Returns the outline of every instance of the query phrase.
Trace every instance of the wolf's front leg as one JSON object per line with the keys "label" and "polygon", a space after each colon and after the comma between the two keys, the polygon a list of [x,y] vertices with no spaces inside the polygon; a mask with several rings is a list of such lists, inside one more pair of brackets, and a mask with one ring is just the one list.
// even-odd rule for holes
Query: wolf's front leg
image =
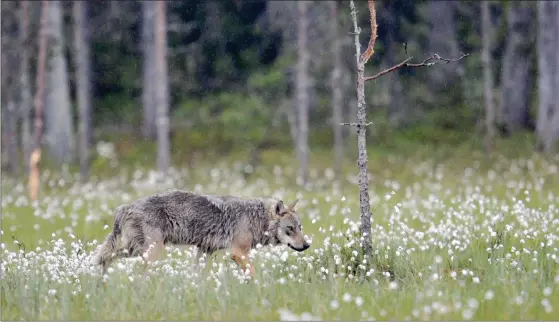
{"label": "wolf's front leg", "polygon": [[246,233],[242,232],[237,234],[237,235],[233,240],[232,246],[231,248],[232,258],[244,273],[247,268],[249,268],[251,279],[254,278],[254,274],[255,272],[254,267],[250,261],[248,254],[252,244],[252,236],[250,233]]}
{"label": "wolf's front leg", "polygon": [[238,250],[237,251],[233,250],[232,253],[232,258],[237,264],[240,268],[243,273],[245,273],[247,268],[249,269],[249,274],[252,280],[254,278],[255,270],[248,256],[248,251],[244,251]]}

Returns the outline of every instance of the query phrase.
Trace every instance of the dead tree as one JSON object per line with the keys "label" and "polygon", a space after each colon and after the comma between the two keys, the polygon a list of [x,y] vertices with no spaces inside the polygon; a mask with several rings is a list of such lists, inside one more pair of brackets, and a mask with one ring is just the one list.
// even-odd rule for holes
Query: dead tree
{"label": "dead tree", "polygon": [[47,39],[48,33],[47,29],[48,9],[48,0],[42,0],[42,8],[40,20],[39,39],[39,49],[36,79],[36,91],[34,101],[35,114],[34,117],[34,123],[35,129],[33,141],[33,149],[30,158],[30,167],[28,185],[30,197],[31,200],[35,200],[37,196],[37,192],[39,183],[39,175],[38,162],[40,161],[43,130],[44,125],[43,120],[44,97],[45,89],[45,82],[44,84],[47,47]]}
{"label": "dead tree", "polygon": [[368,6],[370,15],[371,35],[366,51],[361,54],[361,51],[359,39],[360,29],[357,22],[357,12],[353,0],[350,1],[352,21],[353,21],[356,53],[357,73],[357,122],[353,123],[341,123],[344,125],[348,125],[357,127],[358,158],[357,162],[359,170],[358,178],[359,180],[361,229],[363,240],[362,247],[366,257],[372,256],[372,247],[370,235],[371,231],[371,214],[369,201],[368,158],[366,146],[366,127],[372,123],[366,123],[365,82],[374,80],[382,76],[401,68],[409,68],[428,67],[443,62],[448,63],[460,60],[469,54],[462,54],[458,59],[446,59],[441,57],[435,53],[420,63],[410,63],[413,57],[408,57],[400,63],[394,66],[380,72],[372,76],[364,76],[365,65],[374,53],[374,47],[377,36],[377,31],[376,14],[374,0],[368,0]]}

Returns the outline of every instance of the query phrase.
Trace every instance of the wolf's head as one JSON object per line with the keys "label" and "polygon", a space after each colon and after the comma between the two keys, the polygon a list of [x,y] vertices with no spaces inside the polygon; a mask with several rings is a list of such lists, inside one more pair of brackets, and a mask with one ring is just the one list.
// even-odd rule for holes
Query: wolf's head
{"label": "wolf's head", "polygon": [[275,205],[274,212],[274,219],[276,226],[276,237],[279,243],[286,245],[297,251],[303,251],[309,248],[310,246],[305,239],[301,227],[299,215],[295,210],[295,206],[298,200],[297,200],[290,205],[286,207],[282,201],[280,201]]}

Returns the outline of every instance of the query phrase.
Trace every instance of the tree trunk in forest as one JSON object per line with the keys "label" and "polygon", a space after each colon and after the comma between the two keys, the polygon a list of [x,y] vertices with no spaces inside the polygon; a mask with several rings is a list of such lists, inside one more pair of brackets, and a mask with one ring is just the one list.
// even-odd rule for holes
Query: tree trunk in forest
{"label": "tree trunk in forest", "polygon": [[481,1],[482,26],[481,30],[482,42],[482,56],[484,83],[485,122],[486,129],[485,138],[485,149],[487,154],[493,149],[496,131],[495,126],[495,106],[493,92],[494,85],[493,76],[491,54],[492,50],[493,28],[491,21],[490,10],[490,1]]}
{"label": "tree trunk in forest", "polygon": [[141,40],[143,56],[142,55],[143,67],[143,73],[142,98],[143,118],[142,133],[145,138],[152,139],[156,138],[156,114],[155,89],[155,84],[154,79],[156,71],[155,62],[155,28],[156,2],[152,1],[142,1],[142,35]]}
{"label": "tree trunk in forest", "polygon": [[20,15],[19,20],[20,26],[20,42],[21,50],[20,54],[21,60],[19,84],[20,90],[20,106],[19,108],[21,120],[21,140],[22,154],[24,162],[24,174],[27,175],[29,170],[29,158],[31,150],[31,112],[32,108],[31,87],[29,77],[29,46],[28,42],[29,32],[29,19],[28,0],[20,0]]}
{"label": "tree trunk in forest", "polygon": [[554,1],[539,1],[537,10],[539,27],[537,44],[538,48],[538,67],[539,71],[538,86],[538,98],[539,103],[536,130],[538,138],[538,149],[548,153],[552,151],[553,146],[559,137],[559,99],[557,99],[557,93],[559,86],[559,3]]}
{"label": "tree trunk in forest", "polygon": [[18,36],[17,31],[17,17],[12,15],[8,16],[4,12],[16,10],[16,3],[3,3],[2,6],[3,22],[2,20],[1,55],[1,102],[2,116],[1,120],[2,158],[2,167],[6,166],[7,173],[15,178],[18,173],[18,139],[17,128],[18,112],[16,104],[17,100],[17,77],[19,61],[18,48],[13,46],[17,41]]}
{"label": "tree trunk in forest", "polygon": [[157,169],[165,174],[170,165],[169,118],[169,106],[167,52],[166,2],[160,1],[156,3],[155,43],[155,61],[156,71],[154,80],[155,88],[155,94],[157,117],[156,125],[157,127]]}
{"label": "tree trunk in forest", "polygon": [[522,128],[526,128],[529,124],[529,114],[530,94],[532,87],[533,77],[531,72],[532,66],[532,61],[530,57],[532,53],[534,45],[534,30],[532,26],[532,21],[534,18],[534,11],[530,2],[524,1],[515,1],[508,3],[507,14],[507,29],[506,46],[503,60],[501,80],[501,92],[500,107],[504,120],[507,133],[512,133]]}
{"label": "tree trunk in forest", "polygon": [[9,174],[15,178],[18,172],[17,135],[17,115],[13,92],[14,92],[14,86],[10,84],[7,89],[8,93],[5,94],[7,98],[4,103],[3,112],[3,131],[2,135],[5,146],[5,151],[7,158],[7,169]]}
{"label": "tree trunk in forest", "polygon": [[65,55],[65,43],[63,34],[62,7],[62,2],[58,1],[53,1],[49,3],[49,17],[48,30],[52,46],[49,68],[47,74],[46,84],[45,115],[45,134],[49,153],[58,164],[62,164],[73,160],[74,148],[74,143],[73,120],[70,102],[69,82],[67,61]]}
{"label": "tree trunk in forest", "polygon": [[48,36],[47,25],[48,21],[49,9],[48,0],[42,0],[42,8],[40,20],[39,35],[39,48],[36,78],[36,91],[34,101],[34,119],[35,117],[34,123],[35,129],[33,141],[33,148],[30,157],[29,165],[30,167],[28,184],[30,200],[36,200],[39,182],[39,175],[38,162],[40,161],[43,130],[44,125],[43,120],[44,98],[45,90],[45,76]]}
{"label": "tree trunk in forest", "polygon": [[343,111],[342,100],[342,84],[341,80],[342,72],[342,59],[341,42],[339,32],[338,9],[337,1],[329,1],[330,11],[330,35],[332,42],[332,49],[333,67],[331,77],[332,103],[332,124],[334,136],[334,169],[337,181],[341,180],[342,172],[343,156],[344,150],[343,145],[342,118]]}
{"label": "tree trunk in forest", "polygon": [[75,61],[77,97],[79,112],[79,153],[80,173],[82,180],[86,180],[88,176],[89,160],[89,147],[91,140],[91,93],[90,70],[91,70],[89,40],[87,18],[87,2],[75,1],[73,4],[73,11],[75,27],[74,28],[74,48],[76,57]]}
{"label": "tree trunk in forest", "polygon": [[310,81],[309,76],[310,57],[308,45],[308,30],[309,26],[308,11],[308,1],[299,1],[297,4],[297,13],[298,18],[297,23],[297,32],[298,56],[296,76],[296,105],[297,143],[297,154],[299,161],[298,182],[306,186],[308,178],[308,131],[309,95],[309,85]]}
{"label": "tree trunk in forest", "polygon": [[15,79],[16,68],[17,64],[14,50],[10,48],[10,44],[14,42],[13,27],[13,21],[3,21],[4,25],[2,29],[1,68],[1,76],[2,80],[1,87],[2,92],[1,99],[2,117],[1,122],[2,126],[1,130],[2,148],[2,167],[7,166],[7,172],[15,178],[17,175],[18,166],[17,151],[17,136],[16,132],[17,122],[17,114],[15,100],[15,95],[16,88]]}
{"label": "tree trunk in forest", "polygon": [[[392,126],[398,127],[405,121],[406,113],[406,96],[402,76],[397,71],[386,76],[389,78],[389,93],[390,101],[388,109],[388,119]],[[403,51],[400,44],[396,41],[395,23],[393,20],[393,13],[389,11],[387,14],[386,24],[385,25],[387,29],[387,51],[386,62],[388,66],[392,66],[398,63],[395,58],[399,50]]]}
{"label": "tree trunk in forest", "polygon": [[[457,38],[455,32],[456,32],[454,14],[456,7],[456,1],[437,1],[431,0],[428,4],[429,19],[432,27],[429,33],[429,51],[454,57],[458,57],[460,51]],[[429,74],[429,86],[434,93],[441,92],[445,92],[452,88],[458,84],[459,69],[449,64],[444,64],[436,68],[431,70]]]}

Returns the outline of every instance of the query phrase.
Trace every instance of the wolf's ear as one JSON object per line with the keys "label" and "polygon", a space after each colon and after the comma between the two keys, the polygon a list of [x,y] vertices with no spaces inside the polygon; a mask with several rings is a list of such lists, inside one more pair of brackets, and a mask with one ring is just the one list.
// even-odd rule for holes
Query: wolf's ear
{"label": "wolf's ear", "polygon": [[293,203],[288,206],[288,208],[292,211],[296,210],[294,208],[297,203],[299,199],[296,199]]}
{"label": "wolf's ear", "polygon": [[281,215],[284,208],[284,204],[281,200],[276,203],[274,211],[276,216],[280,216],[280,213]]}

